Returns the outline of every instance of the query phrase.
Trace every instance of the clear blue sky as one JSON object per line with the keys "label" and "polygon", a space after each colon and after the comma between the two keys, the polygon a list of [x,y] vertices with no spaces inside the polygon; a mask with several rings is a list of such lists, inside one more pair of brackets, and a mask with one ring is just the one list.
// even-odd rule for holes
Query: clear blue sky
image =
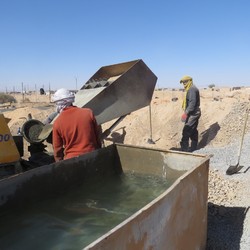
{"label": "clear blue sky", "polygon": [[196,86],[207,87],[210,83],[219,86],[250,86],[250,0],[211,0],[207,1],[189,0],[129,0],[125,1],[111,0],[0,0],[0,91],[13,90],[21,90],[22,83],[27,90],[33,90],[41,87],[55,89],[63,87],[73,89],[81,87],[100,67],[138,59],[142,59],[158,77],[157,87],[180,87],[179,80],[183,75],[192,75]]}

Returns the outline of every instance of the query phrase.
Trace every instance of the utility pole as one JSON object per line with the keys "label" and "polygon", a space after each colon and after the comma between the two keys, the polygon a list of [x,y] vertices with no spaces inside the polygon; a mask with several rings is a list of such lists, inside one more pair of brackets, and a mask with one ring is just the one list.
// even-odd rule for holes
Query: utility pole
{"label": "utility pole", "polygon": [[49,103],[51,99],[51,92],[50,85],[50,81],[49,84]]}
{"label": "utility pole", "polygon": [[37,101],[37,87],[35,83],[35,93],[36,103]]}
{"label": "utility pole", "polygon": [[77,77],[75,77],[76,83],[76,93],[77,91]]}
{"label": "utility pole", "polygon": [[22,100],[24,104],[24,93],[23,86],[23,82],[21,83],[22,95]]}

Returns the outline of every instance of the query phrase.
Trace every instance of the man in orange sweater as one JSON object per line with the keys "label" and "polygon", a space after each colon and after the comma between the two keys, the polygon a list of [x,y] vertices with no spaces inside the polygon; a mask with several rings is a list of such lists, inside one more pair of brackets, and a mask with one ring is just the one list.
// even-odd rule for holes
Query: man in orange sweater
{"label": "man in orange sweater", "polygon": [[55,103],[57,107],[57,111],[59,115],[53,124],[53,142],[54,155],[55,161],[59,161],[64,159],[68,159],[74,157],[93,151],[101,147],[100,132],[94,115],[91,109],[85,108],[80,108],[73,105],[74,99],[75,99],[74,94],[67,90],[63,88],[56,91],[52,99]]}

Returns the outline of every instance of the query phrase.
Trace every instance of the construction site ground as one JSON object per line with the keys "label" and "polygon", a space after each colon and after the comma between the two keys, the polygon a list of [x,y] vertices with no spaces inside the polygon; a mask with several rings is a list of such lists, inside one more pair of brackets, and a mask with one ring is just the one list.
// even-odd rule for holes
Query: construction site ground
{"label": "construction site ground", "polygon": [[[168,149],[179,150],[180,146],[179,143],[181,138],[183,125],[181,121],[182,109],[182,101],[185,93],[180,89],[165,89],[163,90],[155,90],[152,98],[151,105],[133,112],[125,117],[114,129],[109,136],[105,139],[104,144],[108,145],[115,142],[168,150]],[[199,149],[211,147],[220,149],[241,140],[245,118],[246,109],[249,105],[250,93],[250,88],[243,87],[236,90],[229,88],[214,88],[200,89],[201,101],[201,109],[202,113],[198,127],[199,133]],[[246,229],[249,233],[250,223],[249,214],[248,210],[250,202],[249,175],[249,166],[245,166],[242,170],[240,174],[230,176],[226,175],[224,169],[231,164],[233,158],[237,162],[237,153],[230,156],[223,169],[210,168],[209,175],[208,220],[208,233],[215,234],[229,226],[233,218],[237,220],[234,208],[242,207],[244,218],[239,225],[234,222],[233,227],[237,226],[243,230],[242,235]],[[29,95],[15,94],[14,96],[17,102],[10,107],[3,109],[5,117],[10,118],[9,126],[12,134],[15,135],[27,118],[30,113],[33,119],[44,121],[48,115],[55,111],[55,106],[50,101],[50,96],[37,94]],[[216,243],[216,239],[210,239],[210,244],[207,249],[232,249],[224,244],[224,248],[216,248],[223,247],[223,242],[218,238]],[[102,125],[103,131],[111,126],[115,120]],[[28,158],[27,148],[29,143],[25,142],[25,153],[24,158]],[[250,130],[250,118],[246,128],[246,135]],[[212,233],[212,229],[219,231]],[[52,148],[49,144],[48,151]],[[231,239],[235,235],[230,235]]]}

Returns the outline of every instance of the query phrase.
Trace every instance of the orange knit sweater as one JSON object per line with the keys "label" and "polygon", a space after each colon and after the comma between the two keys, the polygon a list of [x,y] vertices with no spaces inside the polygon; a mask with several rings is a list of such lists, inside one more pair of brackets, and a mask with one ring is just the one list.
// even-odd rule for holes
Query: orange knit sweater
{"label": "orange knit sweater", "polygon": [[54,155],[55,161],[59,161],[65,159],[67,159],[78,156],[85,153],[90,152],[96,149],[101,147],[101,144],[98,126],[92,110],[85,108],[79,108],[75,106],[69,106],[63,110],[55,121],[53,125],[53,142]]}

